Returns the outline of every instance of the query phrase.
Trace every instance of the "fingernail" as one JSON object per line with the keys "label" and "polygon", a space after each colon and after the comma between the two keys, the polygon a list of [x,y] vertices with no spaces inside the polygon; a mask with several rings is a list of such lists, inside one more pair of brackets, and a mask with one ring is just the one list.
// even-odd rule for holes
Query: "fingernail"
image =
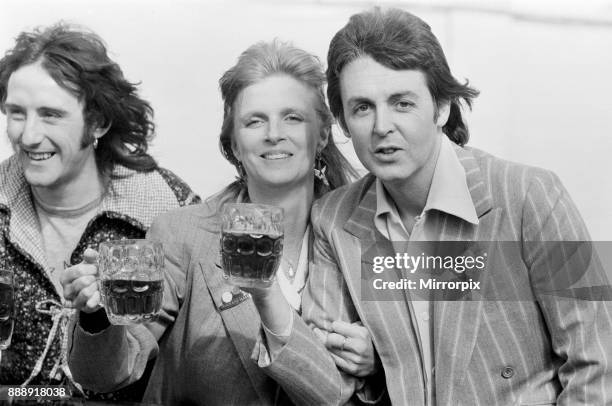
{"label": "fingernail", "polygon": [[86,263],[92,264],[96,262],[97,262],[98,254],[96,250],[89,248],[87,248],[84,253],[83,256],[83,261]]}

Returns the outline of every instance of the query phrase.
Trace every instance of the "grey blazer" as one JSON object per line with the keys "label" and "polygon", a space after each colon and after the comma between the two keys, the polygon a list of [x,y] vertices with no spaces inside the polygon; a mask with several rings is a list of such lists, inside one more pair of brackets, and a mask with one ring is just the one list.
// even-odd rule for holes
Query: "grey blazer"
{"label": "grey blazer", "polygon": [[267,356],[262,335],[259,315],[250,296],[229,284],[222,274],[219,249],[220,227],[215,211],[217,202],[213,200],[203,204],[176,210],[156,218],[146,238],[163,242],[165,254],[165,282],[162,314],[156,322],[128,327],[112,326],[100,333],[92,335],[84,331],[74,319],[70,327],[69,364],[75,379],[85,387],[98,391],[109,391],[126,385],[140,378],[149,359],[156,359],[144,398],[145,401],[168,405],[180,404],[207,405],[268,405],[292,403],[286,394],[299,404],[322,404],[337,396],[337,388],[329,384],[329,378],[317,372],[320,366],[337,374],[328,353],[304,323],[294,322],[296,332],[290,345],[309,355],[288,368],[290,372],[275,378],[285,391],[258,366],[257,361],[264,361]]}
{"label": "grey blazer", "polygon": [[[511,286],[521,294],[534,292],[531,300],[510,300],[438,301],[434,303],[433,332],[435,360],[435,386],[438,405],[607,405],[612,401],[612,302],[563,298],[533,290],[535,281],[546,283],[550,269],[544,256],[546,241],[589,241],[589,236],[577,210],[557,177],[550,172],[504,161],[476,149],[454,147],[464,168],[470,192],[479,220],[478,226],[437,210],[430,213],[440,232],[439,240],[484,241],[514,241],[519,250],[499,250],[487,263],[488,269],[495,269],[503,281],[484,278],[485,298],[491,286]],[[362,300],[362,277],[372,271],[371,245],[373,241],[382,254],[394,255],[391,244],[382,240],[373,223],[376,204],[374,176],[369,175],[354,184],[334,191],[314,203],[311,218],[315,235],[314,250],[315,261],[303,297],[303,319],[324,329],[332,320],[362,321],[369,330],[383,365],[389,397],[395,405],[424,405],[425,387],[411,305],[407,300]],[[601,271],[589,275],[589,285],[609,287],[609,282]]]}

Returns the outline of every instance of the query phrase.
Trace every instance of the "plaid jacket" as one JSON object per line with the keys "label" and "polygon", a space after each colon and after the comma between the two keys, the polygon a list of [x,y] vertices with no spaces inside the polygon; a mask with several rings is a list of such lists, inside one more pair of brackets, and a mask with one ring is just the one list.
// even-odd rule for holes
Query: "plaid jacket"
{"label": "plaid jacket", "polygon": [[[15,323],[11,347],[4,351],[0,368],[0,384],[20,384],[26,381],[43,355],[59,307],[52,302],[61,303],[61,293],[56,290],[50,280],[50,267],[46,259],[37,216],[32,201],[30,188],[15,157],[11,157],[0,164],[0,266],[13,272],[15,276]],[[150,172],[137,172],[118,165],[112,174],[109,188],[101,203],[98,213],[90,221],[71,257],[71,264],[81,263],[83,251],[89,247],[96,248],[100,242],[113,239],[130,238],[142,238],[156,216],[177,207],[199,202],[200,198],[179,178],[171,172],[160,168]],[[61,335],[59,331],[54,336],[39,373],[29,384],[56,384],[64,378],[60,367],[60,353]],[[118,398],[138,398],[139,394],[129,390]]]}

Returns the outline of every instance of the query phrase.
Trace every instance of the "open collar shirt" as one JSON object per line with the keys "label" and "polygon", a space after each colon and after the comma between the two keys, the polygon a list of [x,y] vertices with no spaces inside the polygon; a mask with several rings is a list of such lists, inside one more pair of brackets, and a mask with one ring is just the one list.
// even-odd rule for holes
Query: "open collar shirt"
{"label": "open collar shirt", "polygon": [[[415,217],[415,225],[409,232],[402,221],[396,204],[393,200],[380,179],[376,178],[376,212],[374,222],[376,229],[387,239],[392,242],[394,248],[397,253],[409,252],[410,242],[423,241],[437,241],[439,237],[435,227],[428,219],[428,214],[434,209],[460,218],[474,224],[478,224],[478,218],[466,180],[465,172],[454,150],[451,142],[446,136],[442,136],[439,152],[425,206],[421,214]],[[411,299],[408,304],[413,314],[411,318],[415,322],[419,335],[423,375],[428,396],[428,404],[435,404],[435,394],[434,375],[435,371],[433,347],[433,305],[432,301]]]}

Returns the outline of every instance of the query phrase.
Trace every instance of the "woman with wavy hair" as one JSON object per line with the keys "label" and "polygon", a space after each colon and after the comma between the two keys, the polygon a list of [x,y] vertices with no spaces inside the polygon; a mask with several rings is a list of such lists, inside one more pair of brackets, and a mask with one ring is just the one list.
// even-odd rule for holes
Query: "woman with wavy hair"
{"label": "woman with wavy hair", "polygon": [[[307,281],[312,252],[312,238],[309,225],[310,209],[313,201],[327,191],[347,183],[354,172],[333,142],[331,130],[332,119],[323,95],[324,74],[317,58],[302,50],[285,43],[275,41],[252,45],[221,78],[220,85],[224,103],[224,118],[220,139],[222,153],[237,169],[239,179],[200,205],[171,212],[157,218],[147,238],[163,242],[166,259],[164,301],[161,315],[157,321],[148,325],[111,326],[98,305],[98,294],[88,275],[95,273],[95,266],[83,264],[73,268],[63,283],[67,297],[81,310],[72,338],[71,369],[82,384],[97,390],[111,390],[139,378],[148,359],[157,356],[145,397],[147,401],[166,404],[285,404],[290,401],[300,404],[340,403],[344,392],[329,386],[329,378],[316,373],[319,363],[333,366],[334,360],[317,336],[300,318],[302,291]],[[221,206],[227,202],[250,202],[277,206],[284,209],[284,251],[276,279],[269,289],[237,288],[222,276],[219,251]],[[374,368],[374,352],[367,332],[362,326],[339,324],[340,330],[347,328],[358,348],[343,363],[359,376],[369,374]],[[289,330],[293,330],[308,357],[282,374],[270,374],[267,368],[281,353]]]}

